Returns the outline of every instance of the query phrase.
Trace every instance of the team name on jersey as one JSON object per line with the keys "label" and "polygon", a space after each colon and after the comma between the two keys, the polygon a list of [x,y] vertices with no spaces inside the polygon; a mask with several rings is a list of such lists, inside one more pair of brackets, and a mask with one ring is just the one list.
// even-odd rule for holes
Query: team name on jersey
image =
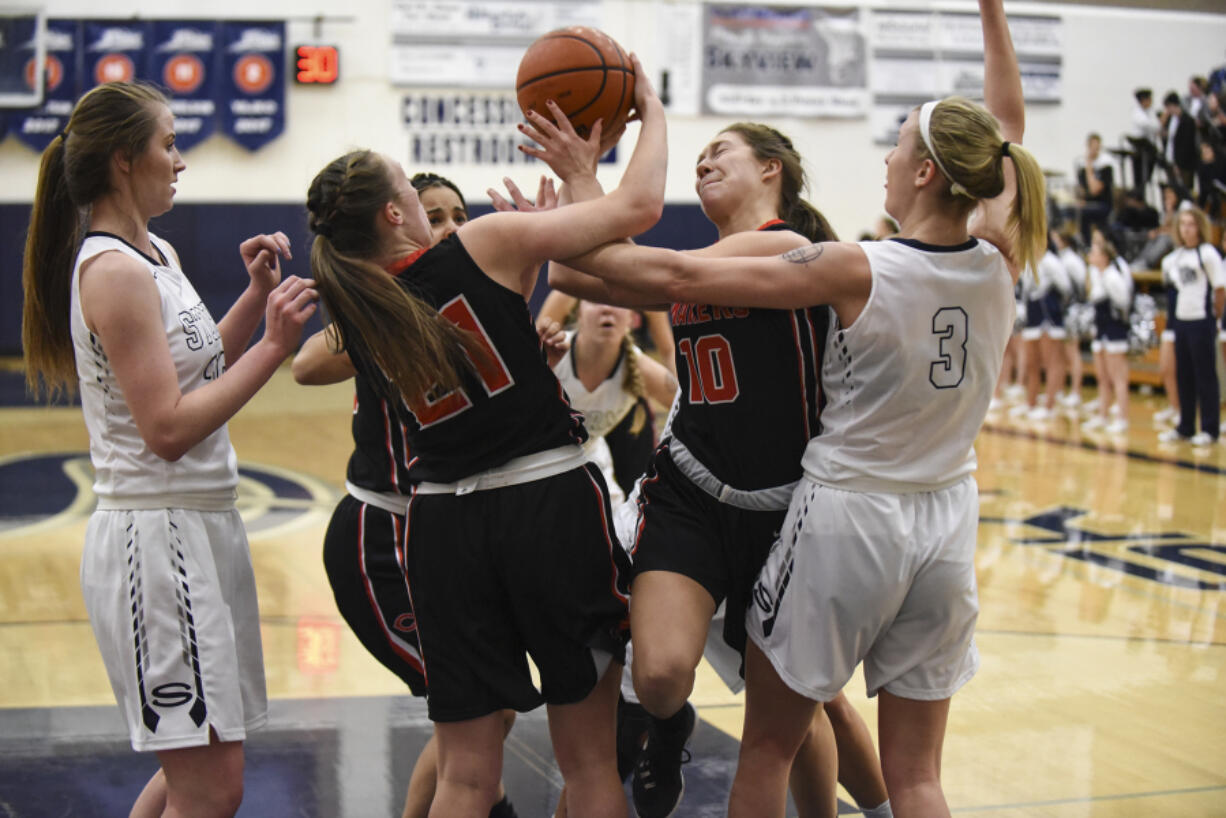
{"label": "team name on jersey", "polygon": [[670,308],[670,321],[673,326],[680,326],[696,324],[724,319],[745,318],[749,316],[750,310],[746,308],[733,308],[709,305],[674,303]]}

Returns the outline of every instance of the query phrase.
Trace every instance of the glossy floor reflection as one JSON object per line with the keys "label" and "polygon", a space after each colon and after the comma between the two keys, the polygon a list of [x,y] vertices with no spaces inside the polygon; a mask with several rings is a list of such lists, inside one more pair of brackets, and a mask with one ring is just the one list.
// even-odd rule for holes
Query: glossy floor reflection
{"label": "glossy floor reflection", "polygon": [[[994,414],[979,439],[981,516],[979,552],[981,673],[953,700],[942,778],[955,815],[1123,818],[1133,816],[1226,816],[1226,449],[1160,444],[1149,418],[1158,401],[1136,394],[1127,436],[1085,435],[1067,418],[1034,425]],[[241,499],[258,576],[272,724],[249,740],[244,816],[397,816],[413,759],[430,731],[420,704],[403,696],[396,680],[366,655],[337,616],[319,559],[323,528],[338,496],[349,447],[349,387],[301,389],[283,372],[230,426],[243,470]],[[122,816],[156,763],[129,750],[81,603],[78,576],[81,538],[92,503],[85,434],[77,409],[0,408],[0,816]],[[687,796],[677,816],[721,815],[735,763],[743,704],[704,666],[693,698],[702,717],[687,770]],[[522,716],[511,735],[506,756],[507,788],[523,818],[550,815],[560,786],[541,712]],[[875,710],[858,675],[848,687],[849,698],[875,727]]]}

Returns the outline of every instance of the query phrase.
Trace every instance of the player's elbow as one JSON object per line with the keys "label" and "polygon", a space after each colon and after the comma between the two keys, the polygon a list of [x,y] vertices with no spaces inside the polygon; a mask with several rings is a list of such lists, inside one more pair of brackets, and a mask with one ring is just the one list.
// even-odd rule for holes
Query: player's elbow
{"label": "player's elbow", "polygon": [[145,443],[156,456],[169,462],[177,462],[191,449],[194,444],[171,433],[156,433],[145,437]]}
{"label": "player's elbow", "polygon": [[323,382],[319,379],[319,374],[316,367],[307,359],[297,356],[292,360],[291,367],[291,372],[295,382],[301,385],[318,385]]}

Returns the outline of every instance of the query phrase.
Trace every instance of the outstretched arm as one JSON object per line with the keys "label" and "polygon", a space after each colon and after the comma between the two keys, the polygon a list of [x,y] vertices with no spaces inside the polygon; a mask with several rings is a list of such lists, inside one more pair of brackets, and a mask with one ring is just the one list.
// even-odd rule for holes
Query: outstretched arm
{"label": "outstretched arm", "polygon": [[[999,120],[1003,138],[1009,141],[1021,141],[1024,133],[1025,118],[1024,103],[1019,69],[1010,34],[1002,0],[979,0],[984,43],[984,57],[985,71],[984,92],[985,106]],[[1092,168],[1087,166],[1087,182]]]}
{"label": "outstretched arm", "polygon": [[630,289],[662,295],[670,302],[697,303],[735,307],[755,307],[789,309],[822,304],[832,305],[844,323],[851,324],[871,290],[871,275],[867,258],[858,243],[828,242],[800,247],[776,256],[701,257],[671,250],[620,243],[607,244],[585,255],[580,262],[584,268]]}
{"label": "outstretched arm", "polygon": [[[1020,143],[1024,130],[1024,104],[1020,75],[1002,0],[979,0],[984,43],[985,76],[984,87],[985,106],[999,121],[1003,140]],[[1017,192],[1017,171],[1012,158],[1003,161],[1005,182],[1001,195],[989,200],[982,200],[972,216],[969,229],[972,234],[988,241],[1000,249],[1010,261],[1010,268],[1016,280],[1019,271],[1013,260],[1013,245],[1017,238],[1016,231],[1008,227]],[[1089,164],[1085,169],[1087,184],[1094,174],[1094,168]]]}

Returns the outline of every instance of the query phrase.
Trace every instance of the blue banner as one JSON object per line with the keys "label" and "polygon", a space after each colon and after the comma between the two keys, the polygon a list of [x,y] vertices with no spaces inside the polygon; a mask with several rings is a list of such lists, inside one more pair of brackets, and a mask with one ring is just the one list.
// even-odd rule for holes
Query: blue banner
{"label": "blue banner", "polygon": [[[41,153],[67,125],[80,88],[79,46],[80,28],[75,20],[47,20],[46,69],[43,104],[28,111],[15,111],[10,115],[9,130],[23,143]],[[19,52],[25,54],[23,71],[28,86],[33,89],[35,74],[35,57],[33,21],[31,19],[28,30],[19,37]]]}
{"label": "blue banner", "polygon": [[151,78],[146,75],[146,49],[149,42],[149,23],[142,21],[85,21],[83,25],[84,55],[81,93],[106,82],[128,81]]}
{"label": "blue banner", "polygon": [[223,131],[239,144],[251,151],[259,149],[280,135],[284,129],[285,75],[285,22],[223,22],[221,28],[221,40],[223,51],[221,86]]}
{"label": "blue banner", "polygon": [[219,96],[218,61],[215,57],[219,36],[219,24],[215,21],[153,21],[148,56],[147,76],[169,92],[171,110],[175,117],[176,146],[183,152],[205,140],[215,132]]}

